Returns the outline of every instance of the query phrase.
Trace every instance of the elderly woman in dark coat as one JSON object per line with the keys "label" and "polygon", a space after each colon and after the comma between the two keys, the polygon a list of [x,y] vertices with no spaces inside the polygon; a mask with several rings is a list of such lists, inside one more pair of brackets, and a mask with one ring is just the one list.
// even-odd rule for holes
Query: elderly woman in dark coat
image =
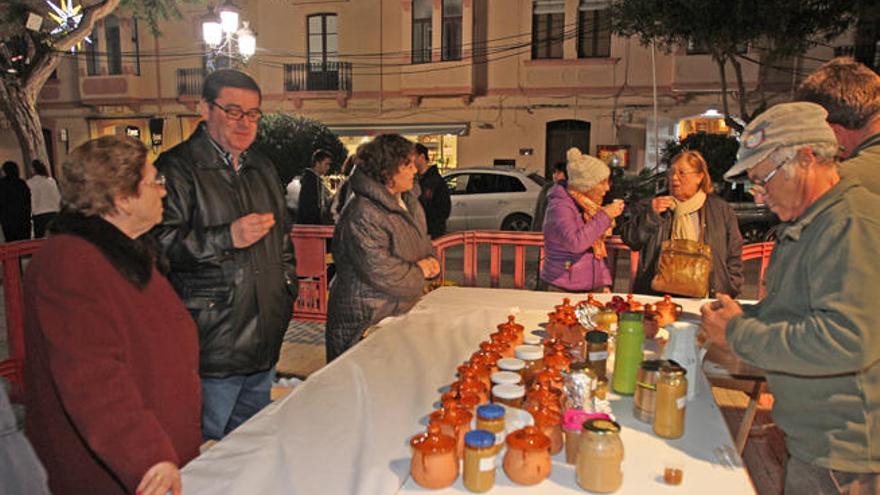
{"label": "elderly woman in dark coat", "polygon": [[54,220],[47,243],[34,256],[25,275],[25,378],[26,432],[48,473],[50,488],[55,495],[80,493],[161,495],[182,493],[179,468],[198,454],[201,441],[197,330],[190,316],[168,282],[157,270],[153,248],[140,237],[162,220],[164,180],[147,160],[147,148],[138,140],[126,137],[105,136],[88,142],[73,151],[62,170],[62,198],[66,209]]}
{"label": "elderly woman in dark coat", "polygon": [[405,313],[416,304],[426,284],[426,280],[439,275],[440,265],[432,255],[432,244],[427,232],[425,217],[418,199],[419,195],[416,173],[414,145],[399,134],[381,135],[358,149],[358,164],[349,181],[354,196],[346,203],[335,229],[333,244],[337,274],[330,286],[326,341],[327,362],[331,361],[358,342],[367,328],[388,316]]}
{"label": "elderly woman in dark coat", "polygon": [[632,292],[653,295],[651,283],[655,275],[662,242],[672,237],[697,241],[705,229],[705,242],[711,247],[712,261],[709,278],[709,297],[721,292],[735,297],[739,294],[743,280],[743,266],[741,258],[743,241],[734,212],[729,204],[713,192],[713,188],[706,161],[698,151],[685,151],[673,158],[667,176],[670,194],[656,197],[637,204],[630,211],[630,220],[623,226],[622,237],[624,243],[640,253],[638,271]]}

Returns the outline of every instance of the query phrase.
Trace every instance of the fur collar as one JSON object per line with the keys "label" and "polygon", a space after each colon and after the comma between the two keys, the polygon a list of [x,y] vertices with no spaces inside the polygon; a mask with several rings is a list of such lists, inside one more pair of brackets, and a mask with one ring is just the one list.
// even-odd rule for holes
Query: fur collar
{"label": "fur collar", "polygon": [[128,237],[109,222],[97,216],[86,216],[78,212],[66,210],[60,213],[53,221],[49,231],[53,234],[65,234],[79,237],[94,245],[115,268],[127,280],[140,290],[144,289],[150,281],[156,253],[155,245],[151,237],[147,235],[135,240]]}

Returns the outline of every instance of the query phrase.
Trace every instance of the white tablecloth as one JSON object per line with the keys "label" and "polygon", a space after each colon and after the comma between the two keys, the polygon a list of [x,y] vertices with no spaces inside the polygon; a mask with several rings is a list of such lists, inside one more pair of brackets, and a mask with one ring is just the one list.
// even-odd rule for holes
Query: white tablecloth
{"label": "white tablecloth", "polygon": [[[185,494],[305,494],[390,494],[422,491],[409,479],[409,437],[424,429],[425,418],[439,397],[441,388],[453,381],[456,366],[467,359],[512,310],[519,311],[518,318],[530,331],[538,328],[554,305],[560,303],[563,294],[508,290],[467,288],[442,288],[426,296],[407,316],[385,319],[371,336],[315,374],[285,398],[273,404],[182,469]],[[613,401],[614,411],[623,427],[622,438],[626,452],[623,488],[617,493],[689,493],[738,494],[755,492],[744,468],[728,469],[718,463],[713,449],[734,443],[707,386],[688,405],[684,438],[664,441],[652,434],[650,425],[633,420],[631,398]],[[533,488],[513,487],[500,470],[494,493],[525,492],[580,493],[571,467],[556,462],[551,479]],[[659,479],[665,459],[679,460],[684,466],[684,483],[678,487],[667,487]],[[465,493],[460,481],[442,493]],[[684,301],[685,311],[697,311],[699,302]]]}

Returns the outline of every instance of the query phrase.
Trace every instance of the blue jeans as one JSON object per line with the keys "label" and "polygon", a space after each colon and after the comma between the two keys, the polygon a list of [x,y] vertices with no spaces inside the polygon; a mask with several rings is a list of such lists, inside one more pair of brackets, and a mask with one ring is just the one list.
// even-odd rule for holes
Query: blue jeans
{"label": "blue jeans", "polygon": [[201,378],[202,394],[202,431],[204,440],[219,440],[262,409],[270,403],[270,393],[275,374],[275,368],[269,370],[248,375],[239,375],[222,378]]}

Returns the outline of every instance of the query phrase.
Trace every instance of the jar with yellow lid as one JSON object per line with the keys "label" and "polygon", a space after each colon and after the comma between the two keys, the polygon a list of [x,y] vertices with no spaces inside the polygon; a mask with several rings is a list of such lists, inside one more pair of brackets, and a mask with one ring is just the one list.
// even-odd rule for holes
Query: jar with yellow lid
{"label": "jar with yellow lid", "polygon": [[685,424],[684,424],[687,399],[687,379],[685,378],[686,370],[678,365],[667,365],[660,368],[660,373],[656,388],[653,424],[653,430],[659,436],[672,439],[681,437],[684,433]]}
{"label": "jar with yellow lid", "polygon": [[607,419],[591,419],[584,422],[576,466],[576,480],[579,486],[588,492],[605,493],[610,493],[619,489],[623,483],[622,463],[624,452],[623,445],[619,437],[620,427],[618,423]]}

